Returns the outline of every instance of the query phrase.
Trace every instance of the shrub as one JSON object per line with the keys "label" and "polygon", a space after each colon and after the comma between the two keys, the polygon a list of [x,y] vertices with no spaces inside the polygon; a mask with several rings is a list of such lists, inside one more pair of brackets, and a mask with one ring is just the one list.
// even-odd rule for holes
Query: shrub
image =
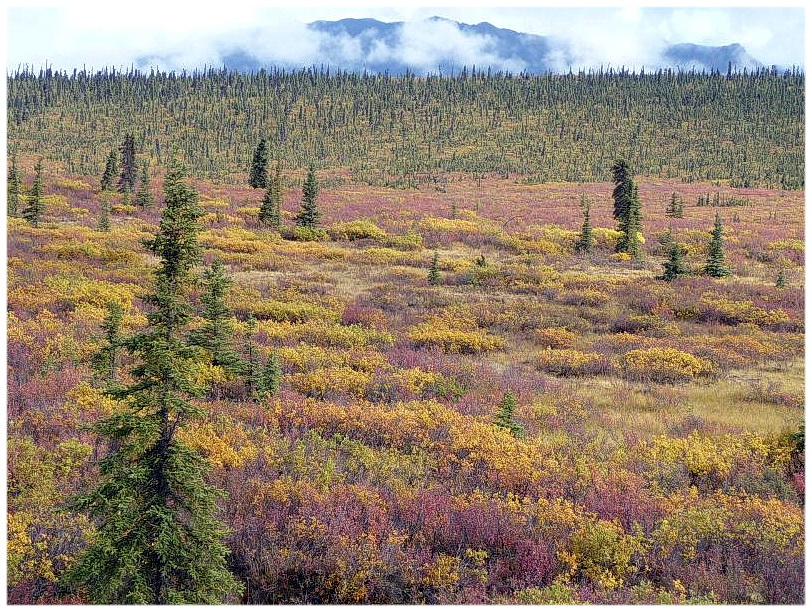
{"label": "shrub", "polygon": [[431,317],[424,322],[414,326],[408,331],[407,336],[416,346],[421,347],[435,346],[447,353],[464,353],[469,354],[503,349],[505,345],[503,339],[478,328],[473,317],[457,312],[445,311],[442,313]]}
{"label": "shrub", "polygon": [[291,230],[284,230],[283,235],[287,238],[302,242],[316,242],[323,241],[328,239],[328,234],[325,230],[318,228],[314,228],[307,226],[297,226]]}
{"label": "shrub", "polygon": [[550,348],[541,352],[536,358],[536,366],[542,371],[560,376],[580,376],[605,372],[608,368],[608,364],[603,356],[598,353],[586,353],[572,349],[554,349]]}
{"label": "shrub", "polygon": [[320,368],[309,372],[290,375],[289,382],[294,389],[305,396],[323,399],[336,392],[343,392],[358,398],[363,398],[370,384],[372,377],[370,373],[358,371],[346,366]]}
{"label": "shrub", "polygon": [[359,219],[357,220],[334,224],[327,229],[328,233],[333,240],[347,240],[352,241],[362,239],[369,239],[377,241],[381,241],[386,239],[386,232],[369,220],[365,219]]}
{"label": "shrub", "polygon": [[699,376],[711,374],[713,370],[712,364],[706,360],[676,349],[655,347],[632,350],[624,354],[617,359],[617,367],[628,379],[666,383],[687,382]]}
{"label": "shrub", "polygon": [[534,331],[532,338],[533,342],[547,348],[558,349],[571,348],[577,338],[576,334],[562,327],[549,327],[551,328],[538,329]]}

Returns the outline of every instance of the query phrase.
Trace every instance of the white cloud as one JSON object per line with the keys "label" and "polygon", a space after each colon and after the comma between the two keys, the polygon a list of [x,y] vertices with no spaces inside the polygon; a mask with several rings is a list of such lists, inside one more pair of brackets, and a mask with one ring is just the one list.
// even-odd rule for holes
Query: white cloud
{"label": "white cloud", "polygon": [[[112,13],[97,5],[66,5],[59,8],[10,8],[8,14],[7,66],[12,70],[22,63],[37,69],[47,63],[58,69],[127,67],[146,56],[159,68],[176,70],[221,64],[223,55],[241,48],[268,63],[304,66],[325,63],[377,63],[394,60],[413,65],[417,71],[436,72],[442,56],[458,64],[486,66],[517,72],[525,67],[518,59],[499,57],[487,36],[461,32],[450,22],[421,20],[436,14],[471,24],[487,21],[499,27],[556,37],[568,41],[576,61],[572,62],[561,52],[551,58],[558,69],[605,66],[653,67],[665,44],[684,42],[713,45],[741,43],[751,55],[765,63],[804,65],[804,14],[802,8],[606,8],[566,8],[453,6],[444,8],[412,7],[250,7],[220,3],[191,10],[188,5],[167,3]],[[388,21],[406,20],[396,45],[374,40],[365,58],[361,41],[347,36],[331,36],[308,29],[305,24],[312,20],[370,16]]]}

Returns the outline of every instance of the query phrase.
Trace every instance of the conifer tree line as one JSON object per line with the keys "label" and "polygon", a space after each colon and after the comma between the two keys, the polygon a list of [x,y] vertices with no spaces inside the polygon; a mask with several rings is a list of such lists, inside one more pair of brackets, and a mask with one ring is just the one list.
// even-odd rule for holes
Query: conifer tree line
{"label": "conifer tree line", "polygon": [[[64,164],[69,173],[96,174],[112,149],[123,155],[122,142],[132,135],[135,147],[161,167],[166,164],[170,140],[176,141],[198,177],[229,181],[244,172],[255,149],[258,174],[251,182],[264,190],[262,169],[266,155],[300,168],[317,159],[323,167],[349,166],[356,181],[403,186],[431,183],[439,175],[461,171],[475,176],[520,174],[530,181],[605,181],[613,159],[623,155],[639,174],[687,181],[726,180],[733,186],[802,189],[804,182],[804,74],[769,70],[727,75],[664,71],[644,73],[605,71],[560,75],[517,75],[471,71],[453,77],[364,75],[308,69],[294,72],[276,70],[247,74],[212,70],[187,74],[104,71],[97,74],[19,71],[8,76],[8,141],[25,141],[46,157]],[[254,148],[264,138],[264,151]]]}

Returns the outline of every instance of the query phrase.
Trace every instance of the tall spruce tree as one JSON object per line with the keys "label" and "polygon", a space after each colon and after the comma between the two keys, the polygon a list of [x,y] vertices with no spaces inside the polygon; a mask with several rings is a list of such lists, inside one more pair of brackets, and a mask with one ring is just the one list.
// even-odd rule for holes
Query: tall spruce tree
{"label": "tall spruce tree", "polygon": [[625,243],[623,251],[629,254],[636,260],[642,259],[642,252],[641,233],[642,229],[641,218],[641,205],[636,184],[632,183],[632,195],[625,216],[621,221],[619,226],[625,237]]}
{"label": "tall spruce tree", "polygon": [[110,152],[106,161],[105,168],[100,183],[101,191],[114,191],[114,184],[118,171],[118,156],[116,150],[114,149],[110,151]]}
{"label": "tall spruce tree", "polygon": [[314,229],[317,227],[321,217],[321,213],[318,208],[317,200],[319,187],[315,173],[315,168],[312,163],[308,169],[307,175],[302,188],[302,200],[300,209],[295,218],[296,226]]}
{"label": "tall spruce tree", "polygon": [[268,180],[268,173],[269,153],[266,139],[262,138],[255,149],[249,174],[249,185],[253,188],[267,188]]}
{"label": "tall spruce tree", "polygon": [[135,189],[137,170],[134,135],[127,133],[120,148],[121,160],[121,170],[117,186],[117,190],[122,193],[127,192],[131,194]]}
{"label": "tall spruce tree", "polygon": [[673,218],[683,218],[683,205],[681,197],[675,192],[672,192],[671,198],[666,208],[666,216]]}
{"label": "tall spruce tree", "polygon": [[711,240],[709,246],[706,264],[703,270],[703,274],[713,277],[722,277],[730,275],[731,271],[725,266],[725,259],[723,235],[723,227],[721,217],[717,210],[715,218],[714,228],[711,233]]}
{"label": "tall spruce tree", "polygon": [[28,195],[27,206],[22,212],[22,217],[35,227],[38,227],[42,215],[44,211],[44,200],[43,202],[44,190],[42,177],[43,165],[43,160],[41,157],[35,166],[35,178],[31,189]]}
{"label": "tall spruce tree", "polygon": [[109,442],[109,453],[100,463],[100,479],[97,488],[76,498],[70,507],[87,513],[97,521],[97,532],[91,543],[64,577],[65,585],[84,592],[93,604],[215,604],[241,589],[225,566],[226,548],[222,542],[227,530],[215,517],[218,489],[203,482],[207,467],[202,457],[176,439],[177,427],[203,414],[190,400],[201,392],[192,375],[201,350],[185,341],[186,329],[191,317],[191,307],[186,294],[192,280],[193,267],[200,261],[198,218],[202,215],[195,192],[186,183],[183,169],[173,159],[170,163],[164,186],[165,205],[157,235],[144,245],[161,260],[154,274],[155,292],[146,297],[148,328],[122,342],[137,363],[131,371],[132,383],[109,392],[129,407],[97,421],[95,431]]}
{"label": "tall spruce tree", "polygon": [[19,213],[19,209],[22,191],[22,178],[17,163],[17,158],[16,154],[12,154],[11,163],[7,179],[7,202],[8,200],[7,213],[9,216],[16,217]]}
{"label": "tall spruce tree", "polygon": [[259,219],[261,223],[273,227],[278,230],[281,226],[282,181],[281,172],[281,164],[277,161],[274,174],[268,181],[268,186],[262,200],[259,215]]}
{"label": "tall spruce tree", "polygon": [[612,168],[612,174],[615,185],[612,196],[614,201],[613,216],[618,223],[618,230],[621,234],[616,246],[616,252],[629,252],[630,242],[633,250],[639,248],[636,234],[630,233],[630,226],[636,226],[639,232],[640,221],[639,216],[640,212],[639,201],[636,196],[636,187],[630,167],[625,160],[618,160]]}
{"label": "tall spruce tree", "polygon": [[585,194],[581,196],[580,205],[583,213],[584,219],[579,236],[575,246],[576,252],[587,254],[592,252],[595,242],[590,219],[590,213],[591,205]]}
{"label": "tall spruce tree", "polygon": [[143,208],[149,207],[154,203],[155,199],[150,189],[149,166],[148,160],[144,159],[141,164],[141,170],[139,178],[139,184],[135,199],[135,203],[139,206]]}

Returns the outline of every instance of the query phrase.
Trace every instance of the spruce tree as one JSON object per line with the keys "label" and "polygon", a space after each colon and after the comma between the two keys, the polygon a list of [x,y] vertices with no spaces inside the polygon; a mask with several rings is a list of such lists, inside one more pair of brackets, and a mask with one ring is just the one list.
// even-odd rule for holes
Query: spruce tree
{"label": "spruce tree", "polygon": [[268,170],[269,155],[266,138],[262,138],[256,148],[253,157],[249,175],[249,185],[253,188],[267,188],[268,178]]}
{"label": "spruce tree", "polygon": [[282,371],[278,355],[276,351],[272,351],[261,373],[258,384],[258,394],[265,395],[275,396],[278,392],[281,383]]}
{"label": "spruce tree", "polygon": [[98,224],[99,231],[104,232],[109,232],[111,228],[111,219],[110,221],[111,207],[110,200],[107,194],[103,194],[100,209]]}
{"label": "spruce tree", "polygon": [[133,193],[135,189],[136,177],[137,171],[134,136],[131,134],[127,134],[120,148],[121,158],[121,170],[117,186],[117,191],[124,193],[125,192]]}
{"label": "spruce tree", "polygon": [[146,208],[150,206],[154,203],[155,199],[150,190],[149,165],[148,160],[144,159],[141,164],[141,170],[139,180],[139,184],[135,199],[135,203],[142,208]]}
{"label": "spruce tree", "polygon": [[788,280],[784,269],[782,266],[779,270],[775,285],[776,288],[783,289],[788,286]]}
{"label": "spruce tree", "polygon": [[22,212],[22,216],[35,227],[38,227],[40,219],[44,211],[44,204],[43,200],[44,190],[42,179],[43,161],[40,157],[35,167],[35,176],[33,184],[28,196],[27,206]]}
{"label": "spruce tree", "polygon": [[612,173],[615,184],[613,191],[614,206],[613,216],[618,222],[617,228],[621,235],[616,246],[616,251],[629,253],[636,259],[640,259],[640,243],[638,234],[641,230],[641,207],[637,187],[633,179],[633,175],[627,163],[623,160],[618,160],[612,168]]}
{"label": "spruce tree", "polygon": [[673,218],[683,218],[683,207],[682,200],[676,192],[672,192],[672,195],[669,203],[666,208],[666,216]]}
{"label": "spruce tree", "polygon": [[524,436],[524,429],[522,425],[515,420],[515,411],[517,407],[517,401],[514,393],[510,390],[508,390],[499,404],[494,423],[499,427],[506,429],[515,437],[520,438]]}
{"label": "spruce tree", "polygon": [[681,248],[676,241],[672,239],[670,245],[668,253],[669,259],[663,263],[664,272],[661,278],[669,282],[679,277],[688,273],[688,271],[683,264]]}
{"label": "spruce tree", "polygon": [[78,496],[71,505],[73,509],[86,512],[97,521],[97,531],[91,543],[64,577],[65,585],[82,591],[94,604],[215,604],[241,589],[225,565],[227,550],[222,542],[227,530],[215,519],[218,490],[204,482],[207,465],[201,456],[175,438],[178,427],[203,414],[190,400],[201,393],[193,374],[201,350],[185,341],[185,330],[191,318],[191,308],[186,293],[192,281],[193,267],[200,261],[198,218],[202,215],[195,192],[186,184],[183,169],[173,159],[164,184],[165,207],[156,236],[143,244],[161,261],[154,273],[154,293],[146,297],[148,327],[122,343],[137,362],[131,371],[132,384],[110,391],[111,395],[127,403],[129,407],[99,420],[93,429],[110,443],[108,455],[101,460],[99,485],[91,492]]}
{"label": "spruce tree", "polygon": [[225,273],[222,262],[218,259],[213,262],[210,268],[204,271],[204,291],[200,298],[203,305],[202,315],[204,322],[202,326],[190,334],[190,342],[205,349],[211,356],[212,365],[223,367],[227,371],[233,373],[243,372],[243,365],[233,345],[234,327],[231,317],[232,313],[225,303],[225,299],[232,283]]}
{"label": "spruce tree", "polygon": [[592,252],[595,242],[593,231],[590,220],[590,204],[585,195],[582,195],[580,203],[584,218],[580,234],[575,246],[576,252],[587,254]]}
{"label": "spruce tree", "polygon": [[273,227],[278,230],[281,226],[282,181],[281,174],[281,164],[277,161],[274,176],[269,178],[267,189],[262,200],[259,215],[260,222],[266,225]]}
{"label": "spruce tree", "polygon": [[642,230],[641,219],[641,206],[637,186],[632,184],[632,195],[625,218],[621,222],[621,226],[625,236],[625,247],[624,251],[630,255],[636,260],[642,259],[642,246],[640,236]]}
{"label": "spruce tree", "polygon": [[314,165],[312,164],[308,167],[308,172],[302,188],[302,201],[299,213],[296,215],[295,220],[297,226],[315,229],[319,222],[321,215],[317,203],[317,199],[319,187],[316,178]]}
{"label": "spruce tree", "polygon": [[112,149],[109,154],[106,162],[105,167],[100,183],[101,191],[113,191],[114,187],[114,182],[118,173],[118,157],[115,149]]}
{"label": "spruce tree", "polygon": [[439,257],[437,252],[435,251],[432,261],[429,268],[428,279],[428,283],[431,285],[440,285],[441,279],[439,268]]}
{"label": "spruce tree", "polygon": [[104,342],[92,358],[92,363],[97,376],[107,386],[115,384],[116,379],[117,359],[119,350],[122,346],[124,338],[121,334],[121,325],[125,308],[118,302],[112,301],[107,304],[107,313],[101,327],[104,334]]}
{"label": "spruce tree", "polygon": [[714,228],[711,233],[711,239],[709,247],[708,256],[703,272],[706,275],[714,277],[723,277],[731,274],[730,270],[725,266],[725,260],[723,236],[723,227],[720,213],[716,213]]}
{"label": "spruce tree", "polygon": [[8,200],[7,213],[9,216],[16,217],[19,213],[19,209],[22,191],[22,181],[21,174],[17,165],[17,156],[13,153],[7,181],[7,202]]}

